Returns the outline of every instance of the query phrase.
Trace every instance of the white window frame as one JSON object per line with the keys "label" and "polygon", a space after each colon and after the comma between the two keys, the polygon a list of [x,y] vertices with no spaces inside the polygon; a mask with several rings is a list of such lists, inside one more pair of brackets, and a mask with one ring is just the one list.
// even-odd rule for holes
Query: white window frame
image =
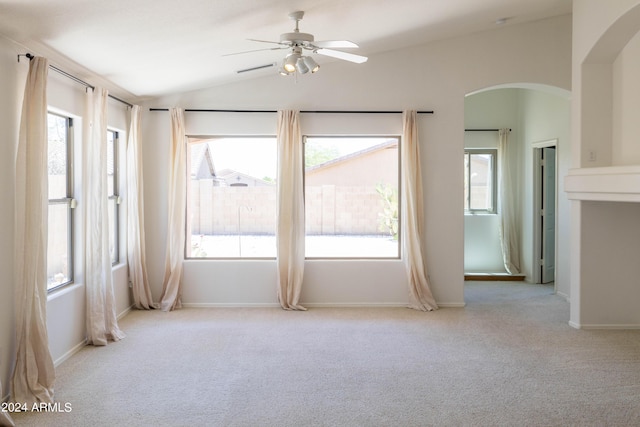
{"label": "white window frame", "polygon": [[119,193],[119,187],[120,183],[119,176],[120,157],[119,152],[120,132],[113,129],[108,129],[107,132],[113,134],[113,145],[112,149],[113,163],[113,175],[112,179],[113,189],[113,193],[108,195],[108,200],[114,200],[114,230],[109,230],[112,235],[114,240],[113,247],[114,254],[111,258],[112,266],[118,264],[120,261],[120,207],[121,199]]}
{"label": "white window frame", "polygon": [[[303,147],[306,147],[307,138],[328,138],[361,139],[374,138],[385,139],[383,138],[393,139],[397,141],[397,199],[397,230],[396,251],[395,255],[389,256],[374,256],[360,255],[346,256],[342,255],[332,256],[310,256],[305,253],[305,259],[327,259],[348,260],[371,259],[392,260],[401,258],[401,234],[402,236],[401,209],[402,188],[401,181],[401,157],[400,152],[402,144],[402,139],[400,135],[361,134],[335,135],[329,135],[316,134],[312,135],[303,135]],[[306,190],[306,169],[303,174],[303,188]],[[303,149],[303,168],[305,168],[305,150]],[[305,193],[305,211],[307,198]],[[305,238],[307,237],[305,230]]]}
{"label": "white window frame", "polygon": [[[276,232],[275,227],[273,238],[274,242],[273,255],[257,256],[242,256],[242,232],[237,233],[240,256],[203,256],[199,257],[193,256],[190,249],[193,225],[190,218],[191,192],[191,159],[190,150],[193,145],[187,142],[186,171],[186,175],[187,195],[186,199],[185,244],[184,251],[185,259],[190,261],[205,260],[262,260],[275,259],[277,251],[275,246],[276,236]],[[189,136],[188,139],[216,140],[217,139],[264,139],[274,143],[277,151],[277,136],[265,134],[263,135],[242,135],[207,135]],[[272,178],[277,179],[277,153],[274,161],[276,162],[276,175]],[[274,212],[277,208],[277,199],[274,204]],[[247,212],[243,211],[237,214],[240,215]],[[250,157],[253,153],[247,153]],[[229,234],[229,236],[235,236],[235,234]],[[208,142],[201,142],[200,143],[205,144]],[[258,179],[263,177],[254,177]],[[192,144],[197,145],[198,143]],[[233,185],[228,186],[233,187]]]}
{"label": "white window frame", "polygon": [[[464,152],[464,156],[483,154],[492,156],[492,167],[490,172],[491,176],[491,188],[492,206],[488,209],[470,209],[471,185],[471,179],[466,183],[464,184],[468,186],[466,189],[467,199],[464,203],[464,213],[469,215],[478,214],[497,215],[498,178],[497,168],[498,156],[498,152],[496,148],[490,149],[484,148],[480,149],[472,148],[465,148]],[[465,172],[467,176],[471,177],[470,169],[471,165],[470,158],[466,166],[467,170]]]}
{"label": "white window frame", "polygon": [[74,119],[64,114],[49,110],[48,115],[56,116],[65,120],[67,129],[66,135],[67,139],[66,144],[66,198],[48,199],[48,205],[66,204],[68,211],[68,231],[67,235],[68,261],[68,280],[52,287],[47,287],[47,292],[50,293],[63,287],[74,283],[74,258],[75,254],[74,239],[74,209],[77,201],[73,198],[74,182],[73,176],[74,172],[74,149]]}

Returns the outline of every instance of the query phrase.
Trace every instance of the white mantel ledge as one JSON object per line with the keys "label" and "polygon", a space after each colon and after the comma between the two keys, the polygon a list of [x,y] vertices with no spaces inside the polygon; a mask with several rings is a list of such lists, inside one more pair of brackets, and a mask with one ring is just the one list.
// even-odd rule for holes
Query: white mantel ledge
{"label": "white mantel ledge", "polygon": [[610,201],[617,202],[640,202],[640,165],[631,165],[629,166],[617,166],[570,169],[568,174],[565,178],[565,191],[570,200]]}

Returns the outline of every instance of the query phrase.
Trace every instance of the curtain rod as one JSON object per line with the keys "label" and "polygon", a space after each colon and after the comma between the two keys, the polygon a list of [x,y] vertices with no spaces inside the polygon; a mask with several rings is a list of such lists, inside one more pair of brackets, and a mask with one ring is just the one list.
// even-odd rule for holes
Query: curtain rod
{"label": "curtain rod", "polygon": [[[499,129],[465,129],[465,131],[470,132],[497,132],[501,130]],[[513,131],[511,130],[513,129],[508,129],[509,132]]]}
{"label": "curtain rod", "polygon": [[[49,65],[49,68],[66,77],[88,88],[95,90],[95,86],[92,85],[82,80],[77,77],[66,72],[52,65]],[[129,107],[133,107],[133,104],[125,101],[113,95],[110,94],[107,96],[113,99],[128,106]],[[20,62],[20,57],[24,56],[30,60],[34,58],[33,54],[27,53],[25,54],[18,54],[18,62]]]}
{"label": "curtain rod", "polygon": [[[401,111],[383,111],[369,110],[365,111],[339,110],[303,110],[299,113],[336,114],[399,114],[404,113]],[[219,112],[242,113],[277,113],[277,110],[249,110],[227,109],[185,109],[184,112]],[[170,111],[166,108],[150,108],[149,111]],[[417,114],[434,114],[434,111],[417,111]]]}

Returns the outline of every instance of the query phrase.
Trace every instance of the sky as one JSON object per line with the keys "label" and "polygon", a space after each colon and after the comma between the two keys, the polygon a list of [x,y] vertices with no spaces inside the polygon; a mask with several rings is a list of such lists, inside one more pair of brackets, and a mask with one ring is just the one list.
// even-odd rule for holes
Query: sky
{"label": "sky", "polygon": [[[277,145],[275,137],[221,137],[209,140],[210,149],[216,170],[231,169],[253,176],[261,178],[267,177],[275,179],[277,174],[276,166],[277,162]],[[335,148],[340,156],[352,153],[383,142],[387,137],[353,137],[349,138],[341,137],[309,137],[308,142],[321,143],[326,146]]]}

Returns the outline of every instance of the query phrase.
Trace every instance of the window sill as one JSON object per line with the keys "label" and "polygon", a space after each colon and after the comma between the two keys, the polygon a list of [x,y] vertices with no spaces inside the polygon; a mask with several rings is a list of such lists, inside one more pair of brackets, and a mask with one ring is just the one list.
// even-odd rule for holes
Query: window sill
{"label": "window sill", "polygon": [[467,216],[497,216],[497,213],[493,212],[464,212],[464,215]]}
{"label": "window sill", "polygon": [[67,294],[75,291],[80,288],[84,287],[84,285],[79,283],[70,283],[47,293],[47,302],[63,296]]}

